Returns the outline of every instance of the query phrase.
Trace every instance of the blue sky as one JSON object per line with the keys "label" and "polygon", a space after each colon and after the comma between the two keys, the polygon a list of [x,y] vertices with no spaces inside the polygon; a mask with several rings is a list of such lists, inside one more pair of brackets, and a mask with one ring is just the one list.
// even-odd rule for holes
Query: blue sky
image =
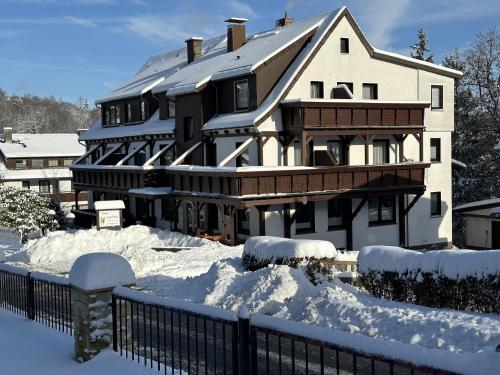
{"label": "blue sky", "polygon": [[87,96],[91,102],[132,76],[151,55],[184,45],[185,38],[194,35],[205,37],[222,34],[226,31],[223,19],[229,15],[249,18],[247,27],[250,33],[272,28],[276,19],[282,16],[285,8],[289,8],[289,15],[298,19],[347,5],[372,43],[379,48],[409,54],[408,46],[416,40],[416,29],[423,27],[428,33],[431,48],[438,63],[447,52],[457,48],[467,48],[473,41],[477,32],[500,24],[500,6],[493,0],[369,0],[336,1],[332,0],[187,0],[181,1],[161,0],[0,0],[0,87],[9,93],[53,96],[75,103],[79,96]]}

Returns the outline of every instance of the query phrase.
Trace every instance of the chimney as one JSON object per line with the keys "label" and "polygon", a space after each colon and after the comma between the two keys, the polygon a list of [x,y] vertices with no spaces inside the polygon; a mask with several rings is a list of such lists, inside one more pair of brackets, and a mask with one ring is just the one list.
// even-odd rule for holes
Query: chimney
{"label": "chimney", "polygon": [[203,38],[199,37],[191,37],[185,41],[187,45],[187,54],[188,64],[198,59],[202,56],[202,50]]}
{"label": "chimney", "polygon": [[235,51],[239,48],[245,43],[246,39],[246,28],[244,24],[249,20],[242,18],[231,17],[224,21],[230,24],[227,27],[227,52],[231,52]]}
{"label": "chimney", "polygon": [[10,127],[5,127],[3,128],[4,136],[4,142],[7,143],[12,143],[13,139],[13,129]]}
{"label": "chimney", "polygon": [[294,23],[294,19],[290,17],[288,17],[288,14],[286,10],[285,9],[285,14],[283,18],[276,20],[275,25],[277,27],[284,27]]}

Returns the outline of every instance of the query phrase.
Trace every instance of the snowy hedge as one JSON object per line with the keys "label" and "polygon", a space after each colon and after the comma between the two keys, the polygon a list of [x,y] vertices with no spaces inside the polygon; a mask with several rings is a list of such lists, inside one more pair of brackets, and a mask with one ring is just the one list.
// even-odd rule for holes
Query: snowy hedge
{"label": "snowy hedge", "polygon": [[445,250],[431,251],[424,253],[395,247],[383,246],[370,246],[361,249],[358,258],[358,271],[360,275],[360,282],[372,295],[389,299],[414,303],[431,307],[448,308],[489,313],[500,313],[500,250],[481,251],[463,250]]}
{"label": "snowy hedge", "polygon": [[33,191],[26,189],[20,189],[4,186],[0,186],[0,225],[18,230],[21,234],[22,242],[26,241],[29,233],[36,230],[44,230],[50,225],[49,221],[48,212],[50,203],[49,199]]}
{"label": "snowy hedge", "polygon": [[307,275],[314,284],[318,281],[317,275],[320,274],[328,278],[332,277],[334,269],[334,259],[338,254],[336,248],[331,242],[319,240],[298,240],[267,236],[257,236],[248,238],[245,243],[242,257],[245,268],[251,271],[266,267],[270,264],[286,265],[295,268],[303,266]]}

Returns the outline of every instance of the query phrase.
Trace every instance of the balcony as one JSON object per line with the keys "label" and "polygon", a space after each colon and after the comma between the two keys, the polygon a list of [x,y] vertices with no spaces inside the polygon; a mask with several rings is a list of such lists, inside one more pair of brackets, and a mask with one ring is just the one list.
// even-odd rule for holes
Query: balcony
{"label": "balcony", "polygon": [[257,200],[269,200],[269,204],[274,204],[297,201],[297,197],[307,196],[314,200],[328,199],[333,195],[347,194],[356,195],[362,195],[368,192],[374,193],[379,192],[396,191],[410,193],[418,193],[425,190],[424,180],[425,170],[431,165],[427,163],[403,163],[398,164],[322,167],[259,167],[237,168],[216,168],[189,166],[167,167],[167,174],[171,175],[172,183],[172,190],[175,195],[218,199],[222,198],[232,200],[243,206],[250,205]]}
{"label": "balcony", "polygon": [[115,192],[121,192],[125,193],[132,188],[138,189],[148,187],[168,186],[169,182],[164,170],[144,167],[126,166],[103,166],[81,165],[73,165],[71,168],[73,172],[73,179],[75,190],[91,190]]}
{"label": "balcony", "polygon": [[363,129],[365,134],[378,134],[411,133],[422,132],[424,125],[424,110],[429,107],[429,103],[417,101],[413,102],[393,101],[382,102],[373,100],[369,101],[314,99],[306,100],[288,100],[281,103],[284,130],[293,133],[298,133],[303,130],[334,130],[338,134],[352,134],[353,130]]}

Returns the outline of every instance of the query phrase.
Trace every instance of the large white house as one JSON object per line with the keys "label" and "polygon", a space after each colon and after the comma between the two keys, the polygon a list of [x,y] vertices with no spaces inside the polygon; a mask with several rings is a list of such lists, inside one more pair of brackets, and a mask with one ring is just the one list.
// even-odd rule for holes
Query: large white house
{"label": "large white house", "polygon": [[[49,197],[59,204],[63,210],[69,212],[75,203],[73,200],[75,196],[72,183],[72,173],[69,167],[73,161],[85,152],[85,147],[79,143],[77,134],[31,134],[13,133],[12,128],[6,127],[0,135],[0,184],[21,188],[33,190]],[[86,204],[86,196],[82,194],[81,199]]]}
{"label": "large white house", "polygon": [[87,143],[87,153],[73,167],[76,191],[89,191],[90,210],[95,200],[124,199],[127,219],[218,238],[233,244],[255,234],[330,240],[339,248],[356,249],[368,244],[402,245],[409,247],[449,246],[452,238],[451,205],[451,139],[454,121],[454,79],[461,77],[461,72],[378,49],[371,45],[346,7],[337,10],[301,21],[286,17],[277,21],[274,28],[252,35],[245,35],[245,19],[230,17],[225,35],[206,40],[196,37],[186,40],[186,47],[151,57],[132,79],[96,102],[102,108],[102,119],[80,138]]}

